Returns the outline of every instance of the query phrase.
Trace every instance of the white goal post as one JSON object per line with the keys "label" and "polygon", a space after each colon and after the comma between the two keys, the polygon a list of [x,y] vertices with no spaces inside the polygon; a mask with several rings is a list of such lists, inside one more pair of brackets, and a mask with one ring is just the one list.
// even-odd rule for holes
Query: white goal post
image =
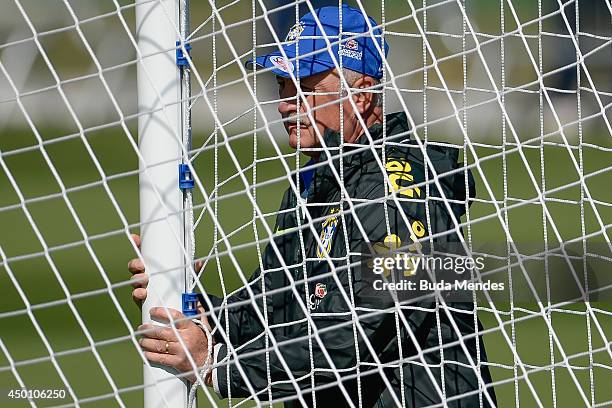
{"label": "white goal post", "polygon": [[[608,0],[199,0],[6,0],[0,15],[0,322],[0,406],[117,406],[121,407],[264,406],[458,406],[459,401],[481,407],[598,407],[612,404],[611,226],[612,80],[612,6]],[[133,301],[128,260],[137,258],[148,274],[147,299],[138,308]],[[436,274],[448,260],[454,277],[472,290],[418,291],[407,282],[444,284]],[[164,343],[167,356],[186,355],[183,370],[148,361],[143,346]],[[333,92],[302,72],[320,64],[336,73]],[[182,312],[187,317],[166,323],[150,317],[154,307]],[[138,326],[149,323],[167,330],[154,342]],[[196,322],[199,344],[178,334]],[[347,30],[353,18],[363,23],[358,31]],[[390,265],[396,250],[406,263]],[[372,86],[353,86],[367,76]],[[201,324],[200,304],[210,325]],[[361,130],[349,141],[352,125]],[[363,98],[372,102],[359,112]],[[360,258],[373,249],[373,259]],[[177,342],[160,338],[179,335]]]}
{"label": "white goal post", "polygon": [[[138,117],[138,143],[141,156],[140,190],[141,250],[142,257],[150,277],[149,297],[143,304],[142,322],[151,322],[149,311],[152,307],[160,305],[182,311],[181,294],[186,286],[185,263],[186,265],[183,215],[184,211],[181,190],[177,188],[177,159],[184,155],[185,147],[182,141],[182,126],[181,93],[181,78],[176,64],[174,47],[181,33],[176,30],[181,27],[181,2],[177,0],[155,2],[145,1],[136,2],[135,10],[139,60],[137,76],[138,90],[138,111],[143,113]],[[143,378],[144,392],[144,403],[146,407],[187,406],[188,400],[187,382],[170,370],[158,365],[151,367],[145,365]]]}

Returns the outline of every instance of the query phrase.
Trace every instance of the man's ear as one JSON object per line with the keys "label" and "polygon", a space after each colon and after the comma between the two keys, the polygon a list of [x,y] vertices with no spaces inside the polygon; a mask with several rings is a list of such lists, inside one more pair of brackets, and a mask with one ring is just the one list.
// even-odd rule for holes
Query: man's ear
{"label": "man's ear", "polygon": [[372,91],[375,85],[375,81],[371,76],[364,75],[354,82],[352,86],[353,89],[365,89],[363,92],[353,91],[353,98],[358,110],[360,114],[370,111],[374,107],[375,95]]}

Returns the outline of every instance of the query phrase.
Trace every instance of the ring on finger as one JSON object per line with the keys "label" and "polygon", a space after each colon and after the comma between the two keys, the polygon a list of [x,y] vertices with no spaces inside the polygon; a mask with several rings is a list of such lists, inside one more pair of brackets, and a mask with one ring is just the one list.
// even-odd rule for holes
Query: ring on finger
{"label": "ring on finger", "polygon": [[167,341],[165,344],[165,354],[169,354],[169,344]]}

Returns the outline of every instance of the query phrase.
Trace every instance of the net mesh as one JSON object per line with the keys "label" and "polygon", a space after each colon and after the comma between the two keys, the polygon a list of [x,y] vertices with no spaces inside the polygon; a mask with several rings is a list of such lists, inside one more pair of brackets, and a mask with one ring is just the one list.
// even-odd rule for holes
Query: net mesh
{"label": "net mesh", "polygon": [[[345,161],[359,149],[372,151],[389,187],[387,150],[405,141],[383,136],[380,144],[321,146],[322,153],[341,160],[329,175],[340,191],[333,202],[320,203],[302,198],[300,174],[307,164],[298,129],[298,150],[290,148],[278,106],[282,101],[273,75],[266,68],[246,68],[243,61],[280,48],[288,31],[302,15],[326,4],[340,8],[343,2],[253,0],[209,1],[190,5],[189,64],[192,89],[188,98],[166,102],[192,111],[192,145],[188,157],[196,185],[186,211],[193,214],[193,233],[187,237],[199,262],[191,289],[215,295],[220,301],[208,314],[226,358],[215,362],[217,387],[227,391],[221,400],[213,388],[199,387],[200,406],[287,403],[325,406],[338,400],[352,406],[370,406],[375,401],[404,406],[450,406],[473,395],[478,406],[607,406],[612,400],[608,384],[611,370],[609,292],[611,194],[608,185],[610,142],[612,9],[608,1],[362,0],[346,2],[378,22],[367,33],[379,45],[386,40],[390,48],[377,93],[383,113],[382,134],[389,129],[388,113],[405,112],[409,128],[403,136],[423,150],[457,148],[462,169],[442,172],[424,154],[424,182],[411,186],[414,198],[385,187],[377,203],[387,235],[399,224],[418,236],[413,214],[392,210],[406,202],[436,202],[449,213],[451,229],[427,234],[422,243],[454,235],[466,249],[489,260],[484,274],[508,285],[502,294],[486,293],[461,308],[438,297],[427,306],[398,302],[383,310],[361,306],[352,285],[356,250],[346,228],[332,230],[334,246],[344,248],[340,257],[308,253],[308,241],[324,247],[323,223],[352,224],[360,241],[368,241],[368,220],[358,216],[376,201],[347,190]],[[138,110],[136,100],[136,67],[146,56],[138,52],[134,1],[33,1],[8,1],[0,18],[0,283],[4,293],[0,302],[0,401],[35,406],[139,406],[143,395],[142,364],[148,367],[134,330],[141,318],[131,299],[126,261],[139,255],[129,236],[141,227],[138,212],[139,155],[137,133]],[[469,191],[468,170],[475,176],[476,196],[457,201],[439,194],[444,177],[460,172]],[[396,350],[392,358],[380,351],[380,340],[367,336],[373,319],[392,322],[385,330]],[[297,232],[295,264],[286,264],[274,238]],[[341,312],[317,310],[316,300],[332,294],[347,307]],[[413,317],[419,312],[432,318],[425,342],[414,329]],[[230,315],[246,308],[255,329],[233,324]],[[290,298],[295,315],[278,318],[278,297]],[[292,213],[297,223],[291,231],[277,228],[276,219]],[[344,340],[350,363],[340,360],[333,333]],[[295,204],[278,210],[287,187],[296,197]],[[293,77],[299,91],[298,106],[313,95]],[[427,204],[422,224],[429,231],[436,221]],[[311,275],[315,262],[329,265],[328,276]],[[472,386],[457,387],[458,373],[475,378]],[[347,100],[354,92],[348,80],[341,82],[340,93]],[[266,252],[279,258],[277,267],[268,267]],[[340,209],[335,218],[320,209],[331,205]],[[301,348],[307,361],[296,362],[292,351]],[[33,391],[11,398],[10,389]],[[34,390],[59,390],[48,398]],[[462,218],[452,215],[456,205],[463,207]],[[316,292],[325,277],[328,292]],[[261,273],[248,285],[254,270]],[[313,120],[312,109],[302,120]],[[330,46],[340,39],[327,37]]]}

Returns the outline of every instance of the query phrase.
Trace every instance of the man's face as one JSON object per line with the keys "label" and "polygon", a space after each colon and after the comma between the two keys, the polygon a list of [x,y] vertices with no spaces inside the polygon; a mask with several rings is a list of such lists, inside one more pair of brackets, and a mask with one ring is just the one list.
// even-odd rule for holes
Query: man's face
{"label": "man's face", "polygon": [[[300,102],[299,107],[300,118],[299,123],[299,148],[316,148],[321,146],[320,140],[315,128],[322,137],[326,128],[339,132],[341,120],[344,121],[344,134],[349,135],[353,132],[357,123],[351,104],[347,99],[343,103],[343,118],[340,117],[340,79],[334,69],[300,79],[300,86],[304,96]],[[276,76],[279,87],[279,96],[281,100],[278,106],[278,110],[285,121],[284,125],[289,135],[289,145],[294,148],[298,148],[298,108],[296,87],[292,79]],[[306,114],[309,106],[314,121],[314,125]],[[317,155],[317,152],[311,152],[305,151],[304,153],[310,155]]]}

